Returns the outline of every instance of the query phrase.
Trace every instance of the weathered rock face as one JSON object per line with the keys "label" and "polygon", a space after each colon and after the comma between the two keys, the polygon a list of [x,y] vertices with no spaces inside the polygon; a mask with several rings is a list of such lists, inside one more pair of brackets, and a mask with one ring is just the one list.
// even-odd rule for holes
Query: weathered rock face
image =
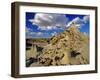
{"label": "weathered rock face", "polygon": [[47,65],[47,66],[50,65],[71,65],[75,64],[73,65],[82,64],[88,64],[89,62],[89,40],[88,36],[83,33],[80,32],[77,26],[76,27],[74,23],[69,29],[58,35],[53,37],[50,42],[50,44],[46,46],[43,50],[43,53],[39,56],[40,62],[39,60],[40,64]]}
{"label": "weathered rock face", "polygon": [[28,49],[26,52],[26,60],[27,60],[34,57],[35,59],[38,53],[37,52],[36,46],[32,46],[29,51]]}
{"label": "weathered rock face", "polygon": [[37,53],[35,47],[34,50],[32,49],[34,52],[35,53],[31,52],[30,51],[30,55],[38,59],[37,63],[36,64],[34,63],[30,66],[52,66],[67,65],[74,65],[85,64],[89,64],[89,37],[85,34],[81,32],[80,31],[78,27],[74,24],[72,25],[66,30],[64,32],[52,37],[51,40],[50,40],[48,45],[43,48],[42,52],[38,54],[33,54],[36,53]]}

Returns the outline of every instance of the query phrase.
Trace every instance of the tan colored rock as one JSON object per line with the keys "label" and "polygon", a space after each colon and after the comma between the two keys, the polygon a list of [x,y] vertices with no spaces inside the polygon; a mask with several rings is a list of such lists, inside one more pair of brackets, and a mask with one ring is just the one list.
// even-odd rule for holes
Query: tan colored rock
{"label": "tan colored rock", "polygon": [[26,60],[32,57],[32,58],[36,58],[36,57],[38,53],[37,52],[36,46],[32,46],[31,49],[26,51]]}
{"label": "tan colored rock", "polygon": [[[38,57],[39,58],[39,62],[38,62],[39,64],[44,66],[48,66],[53,65],[51,66],[67,65],[74,65],[85,64],[89,64],[89,39],[88,35],[85,34],[79,31],[78,26],[77,28],[76,24],[71,25],[67,30],[66,30],[62,33],[58,34],[60,35],[54,36],[52,37],[49,44],[46,46],[44,48],[42,52]],[[27,52],[31,56],[35,57],[37,55],[33,53],[36,53],[36,50],[35,49],[30,52],[29,53]]]}

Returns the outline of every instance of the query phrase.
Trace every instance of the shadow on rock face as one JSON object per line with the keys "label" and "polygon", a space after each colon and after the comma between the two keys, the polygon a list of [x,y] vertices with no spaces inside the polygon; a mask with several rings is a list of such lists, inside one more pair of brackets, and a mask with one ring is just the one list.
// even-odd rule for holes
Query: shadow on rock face
{"label": "shadow on rock face", "polygon": [[34,58],[31,57],[30,59],[26,60],[26,67],[28,67],[33,63],[38,61],[38,59]]}
{"label": "shadow on rock face", "polygon": [[71,53],[71,57],[77,57],[75,56],[80,55],[80,53],[75,51],[72,51]]}

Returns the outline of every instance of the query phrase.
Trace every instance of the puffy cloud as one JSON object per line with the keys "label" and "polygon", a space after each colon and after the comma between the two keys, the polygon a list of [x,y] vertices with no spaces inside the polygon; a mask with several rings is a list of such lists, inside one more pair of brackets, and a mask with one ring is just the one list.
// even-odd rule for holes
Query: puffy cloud
{"label": "puffy cloud", "polygon": [[28,38],[39,37],[43,36],[43,33],[41,32],[33,32],[31,28],[27,28],[26,26],[26,38]]}
{"label": "puffy cloud", "polygon": [[27,28],[26,26],[26,38],[46,38],[51,37],[53,33],[41,32],[32,32],[34,31],[30,28]]}
{"label": "puffy cloud", "polygon": [[25,31],[26,29],[26,33],[32,32],[32,30],[33,29],[29,28],[26,27]]}
{"label": "puffy cloud", "polygon": [[44,30],[50,30],[58,28],[64,28],[68,22],[68,18],[66,18],[66,15],[62,14],[57,14],[43,13],[37,13],[34,18],[35,19],[31,19],[28,21],[32,22],[33,25],[37,25],[39,29]]}
{"label": "puffy cloud", "polygon": [[89,16],[84,16],[83,19],[81,19],[78,17],[74,18],[73,20],[68,23],[66,27],[69,27],[72,23],[76,23],[76,27],[77,26],[80,28],[81,27],[88,22],[89,22]]}
{"label": "puffy cloud", "polygon": [[83,20],[86,24],[89,20],[89,16],[84,16],[83,19]]}
{"label": "puffy cloud", "polygon": [[53,36],[57,35],[57,32],[54,32],[50,34]]}
{"label": "puffy cloud", "polygon": [[83,20],[82,20],[78,17],[77,17],[75,18],[71,21],[68,23],[66,27],[68,27],[73,23],[79,24],[79,27],[82,22],[83,24]]}
{"label": "puffy cloud", "polygon": [[[66,15],[62,14],[52,14],[46,13],[48,14],[44,13],[37,13],[34,18],[35,19],[29,19],[29,20],[33,25],[37,25],[38,27],[38,29],[45,30],[59,29],[57,28],[62,29],[64,30],[67,26],[68,28],[72,23],[76,23],[76,25],[80,28],[85,24],[88,22],[89,22],[89,16],[84,16],[83,18],[77,17],[70,21],[68,21],[68,17],[67,19]],[[40,37],[50,37],[58,34],[57,33],[57,32],[48,33],[46,32],[33,32],[31,28],[27,28],[26,26],[26,36],[27,38]]]}

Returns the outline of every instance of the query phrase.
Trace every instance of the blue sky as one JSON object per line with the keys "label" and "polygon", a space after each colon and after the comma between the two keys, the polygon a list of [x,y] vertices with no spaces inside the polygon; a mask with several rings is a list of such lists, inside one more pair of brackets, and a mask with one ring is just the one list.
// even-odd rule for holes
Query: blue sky
{"label": "blue sky", "polygon": [[89,19],[89,15],[85,15],[69,14],[57,14],[53,13],[55,14],[51,13],[40,13],[26,12],[26,38],[49,38],[64,31],[64,30],[72,24],[72,22],[74,22],[80,26],[80,28],[79,28],[81,32],[84,32],[88,34],[89,36],[89,30],[90,24],[89,26],[90,22]]}

